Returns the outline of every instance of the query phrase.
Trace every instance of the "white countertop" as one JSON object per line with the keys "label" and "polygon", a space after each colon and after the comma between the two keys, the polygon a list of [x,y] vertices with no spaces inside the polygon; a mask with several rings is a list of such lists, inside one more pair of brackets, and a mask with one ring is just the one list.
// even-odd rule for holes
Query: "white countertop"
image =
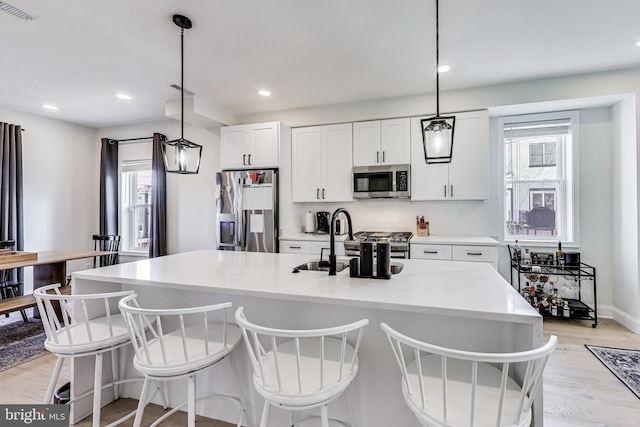
{"label": "white countertop", "polygon": [[317,260],[317,256],[294,254],[274,254],[205,250],[190,252],[72,273],[72,278],[92,280],[187,290],[216,292],[288,300],[335,304],[424,313],[455,315],[459,317],[478,318],[524,323],[535,323],[541,317],[488,263],[448,261],[399,260],[404,266],[403,271],[388,280],[350,278],[348,268],[334,276],[330,276],[325,272],[303,271],[292,273],[292,267],[310,259]]}
{"label": "white countertop", "polygon": [[487,246],[486,245],[498,246],[500,242],[490,237],[486,237],[452,236],[437,236],[432,235],[428,236],[420,236],[414,235],[411,239],[411,243],[434,244],[466,245],[474,246],[477,245]]}

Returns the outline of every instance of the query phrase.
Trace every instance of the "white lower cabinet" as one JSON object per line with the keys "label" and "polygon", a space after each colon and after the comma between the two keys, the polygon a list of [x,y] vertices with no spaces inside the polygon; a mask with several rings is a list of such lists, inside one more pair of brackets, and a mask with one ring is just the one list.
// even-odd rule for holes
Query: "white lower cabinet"
{"label": "white lower cabinet", "polygon": [[280,240],[280,246],[279,244],[280,253],[290,253],[311,254],[312,242],[305,241],[291,240]]}
{"label": "white lower cabinet", "polygon": [[411,250],[410,257],[413,259],[445,260],[452,260],[451,251],[451,245],[441,245],[419,244],[411,244]]}
{"label": "white lower cabinet", "polygon": [[[290,240],[280,240],[280,253],[294,253],[314,255],[318,255],[323,254],[325,260],[327,260],[330,252],[330,241],[316,241]],[[342,256],[345,255],[344,243],[341,241],[336,241],[335,244],[336,255]]]}
{"label": "white lower cabinet", "polygon": [[436,260],[455,261],[460,261],[483,262],[490,263],[493,267],[497,269],[498,251],[496,246],[470,245],[434,244],[412,243],[410,251],[410,259]]}
{"label": "white lower cabinet", "polygon": [[497,247],[468,246],[452,246],[452,259],[455,261],[469,261],[482,262],[497,263]]}

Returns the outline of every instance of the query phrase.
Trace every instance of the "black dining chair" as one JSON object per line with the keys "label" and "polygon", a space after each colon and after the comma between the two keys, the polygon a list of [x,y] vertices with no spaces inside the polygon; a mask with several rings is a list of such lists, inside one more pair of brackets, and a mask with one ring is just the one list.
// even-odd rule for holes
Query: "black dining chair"
{"label": "black dining chair", "polygon": [[[0,271],[0,299],[10,298],[22,295],[23,283],[24,282],[13,280],[13,274],[17,269],[4,269]],[[15,244],[15,240],[5,240],[0,242],[0,251],[10,251],[14,250]],[[20,311],[21,315],[24,322],[28,322],[28,317],[24,309]],[[4,316],[9,317],[8,313]]]}
{"label": "black dining chair", "polygon": [[121,239],[121,235],[93,235],[94,246],[94,250],[99,251],[108,251],[113,253],[111,254],[94,257],[94,268],[108,266],[117,264],[118,260],[118,253]]}

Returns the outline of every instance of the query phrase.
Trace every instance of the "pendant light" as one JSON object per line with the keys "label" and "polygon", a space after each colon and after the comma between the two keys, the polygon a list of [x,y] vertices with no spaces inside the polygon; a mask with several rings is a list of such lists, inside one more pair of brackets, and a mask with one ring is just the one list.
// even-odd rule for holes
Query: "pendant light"
{"label": "pendant light", "polygon": [[166,172],[182,174],[197,174],[199,170],[202,150],[202,146],[187,140],[184,137],[184,30],[192,28],[192,23],[190,19],[182,15],[176,14],[173,17],[173,21],[177,26],[181,28],[181,82],[180,86],[181,90],[181,136],[179,139],[168,141],[162,143],[163,158]]}
{"label": "pendant light", "polygon": [[439,1],[435,0],[436,8],[436,116],[421,120],[422,132],[425,157],[426,164],[441,163],[450,163],[452,158],[453,141],[454,135],[455,116],[440,116],[439,99],[439,31]]}

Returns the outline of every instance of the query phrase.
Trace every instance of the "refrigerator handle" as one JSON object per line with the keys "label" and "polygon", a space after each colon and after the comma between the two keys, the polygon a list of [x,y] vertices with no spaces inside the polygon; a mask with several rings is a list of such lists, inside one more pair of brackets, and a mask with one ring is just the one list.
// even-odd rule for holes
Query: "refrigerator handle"
{"label": "refrigerator handle", "polygon": [[243,154],[243,165],[246,165],[246,156],[247,155]]}

